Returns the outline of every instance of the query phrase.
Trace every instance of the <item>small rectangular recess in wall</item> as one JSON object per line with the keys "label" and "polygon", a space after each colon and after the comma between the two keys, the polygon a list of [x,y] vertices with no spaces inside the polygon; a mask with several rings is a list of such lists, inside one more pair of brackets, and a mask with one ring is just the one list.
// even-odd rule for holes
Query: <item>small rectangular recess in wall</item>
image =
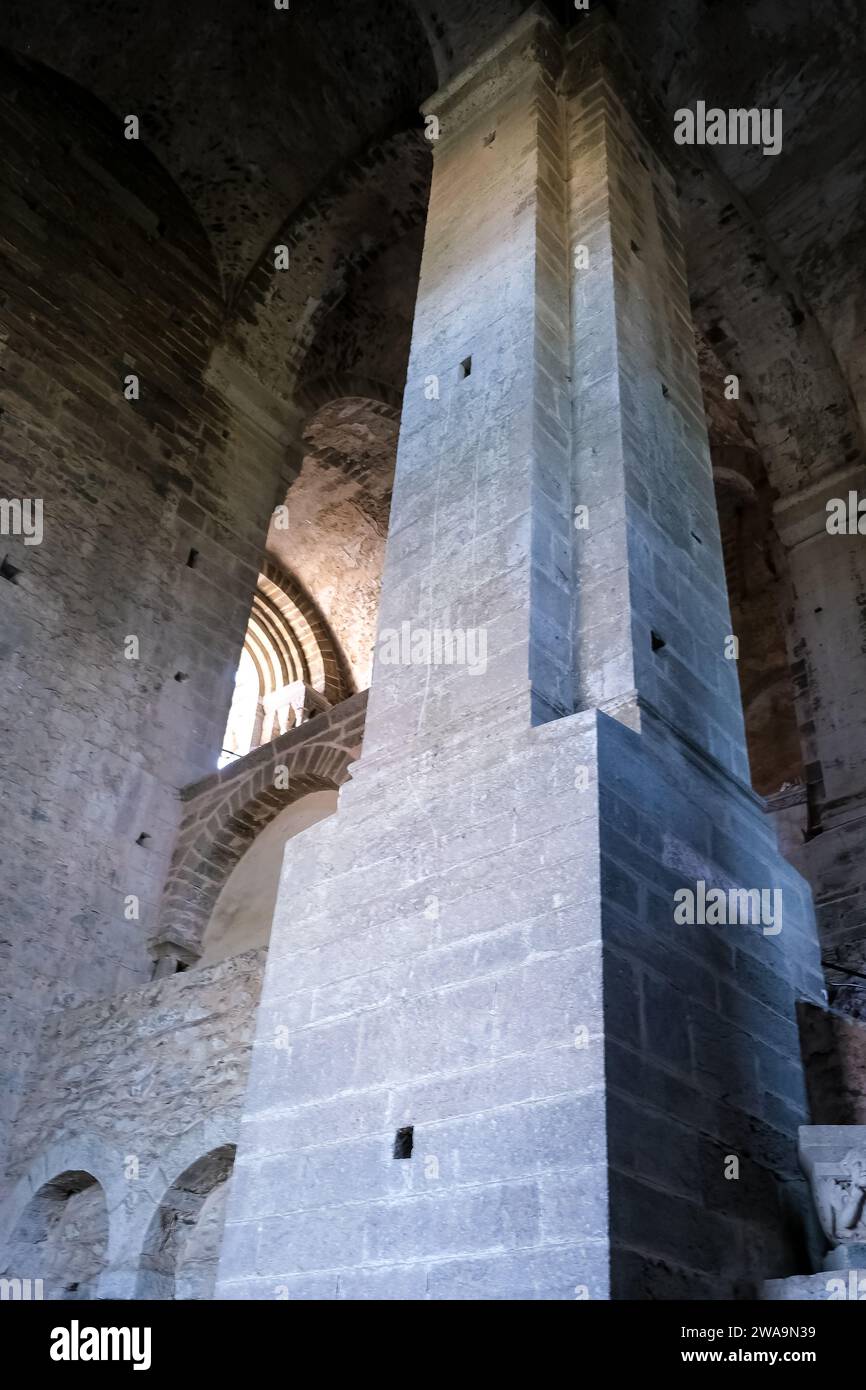
{"label": "small rectangular recess in wall", "polygon": [[0,577],[14,584],[18,582],[17,576],[20,572],[16,567],[12,565],[7,556],[4,556],[0,564]]}
{"label": "small rectangular recess in wall", "polygon": [[459,379],[463,380],[467,378],[471,375],[472,365],[472,357],[469,356],[461,362],[459,368]]}
{"label": "small rectangular recess in wall", "polygon": [[661,651],[666,645],[665,639],[660,636],[655,630],[651,630],[651,645],[653,652]]}
{"label": "small rectangular recess in wall", "polygon": [[190,548],[186,564],[190,568],[196,568],[199,557],[199,553],[198,549]]}
{"label": "small rectangular recess in wall", "polygon": [[393,1159],[408,1159],[411,1157],[413,1148],[413,1135],[414,1131],[412,1126],[408,1126],[397,1130],[395,1137],[393,1149]]}

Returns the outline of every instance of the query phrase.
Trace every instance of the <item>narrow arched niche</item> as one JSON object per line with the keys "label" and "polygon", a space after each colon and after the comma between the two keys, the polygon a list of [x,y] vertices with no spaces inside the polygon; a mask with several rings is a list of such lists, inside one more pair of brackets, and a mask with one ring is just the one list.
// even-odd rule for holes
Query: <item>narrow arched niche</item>
{"label": "narrow arched niche", "polygon": [[103,1188],[91,1173],[71,1169],[60,1174],[40,1188],[25,1208],[9,1241],[2,1276],[7,1279],[31,1281],[30,1297],[65,1301],[91,1300],[97,1297],[98,1280],[105,1264],[108,1241],[108,1212]]}
{"label": "narrow arched niche", "polygon": [[172,1184],[165,1194],[149,1226],[141,1258],[136,1298],[166,1300],[210,1300],[213,1296],[224,1223],[229,1181],[236,1151],[235,1144],[225,1144],[204,1155],[187,1168]]}

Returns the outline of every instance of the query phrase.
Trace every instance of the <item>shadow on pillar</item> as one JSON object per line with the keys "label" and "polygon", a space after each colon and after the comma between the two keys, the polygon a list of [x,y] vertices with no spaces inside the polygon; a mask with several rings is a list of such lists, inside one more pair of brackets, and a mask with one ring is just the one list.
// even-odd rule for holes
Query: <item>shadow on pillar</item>
{"label": "shadow on pillar", "polygon": [[[798,1001],[819,999],[822,984],[809,888],[779,853],[759,800],[749,789],[645,718],[643,737],[602,715],[598,744],[605,1042],[613,1298],[749,1298],[766,1278],[782,1277],[809,1266],[806,1245],[811,1206],[797,1155],[798,1130],[809,1118],[796,1024]],[[705,905],[713,889],[721,890],[719,910]]]}

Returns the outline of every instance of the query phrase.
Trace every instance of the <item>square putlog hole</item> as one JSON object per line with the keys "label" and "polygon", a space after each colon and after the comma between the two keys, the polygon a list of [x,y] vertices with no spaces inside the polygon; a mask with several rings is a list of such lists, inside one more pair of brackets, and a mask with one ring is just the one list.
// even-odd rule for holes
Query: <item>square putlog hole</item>
{"label": "square putlog hole", "polygon": [[414,1131],[412,1126],[397,1129],[393,1147],[393,1159],[410,1159],[413,1149],[413,1137]]}

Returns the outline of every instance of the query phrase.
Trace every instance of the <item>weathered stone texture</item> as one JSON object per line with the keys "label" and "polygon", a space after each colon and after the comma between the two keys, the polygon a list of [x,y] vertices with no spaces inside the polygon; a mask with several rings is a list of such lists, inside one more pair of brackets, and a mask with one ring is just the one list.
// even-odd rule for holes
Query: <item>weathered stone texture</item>
{"label": "weathered stone texture", "polygon": [[[794,1000],[821,988],[805,886],[776,853],[757,802],[708,767],[702,778],[671,749],[670,765],[652,764],[634,732],[603,719],[596,752],[592,712],[517,735],[492,734],[405,766],[391,787],[385,775],[365,792],[363,762],[338,814],[286,851],[285,893],[278,903],[221,1273],[224,1297],[273,1297],[285,1283],[293,1296],[356,1298],[362,1275],[379,1297],[573,1298],[582,1286],[605,1298],[610,1258],[615,1297],[744,1295],[767,1273],[803,1267],[797,1217],[808,1203],[796,1160],[796,1131],[807,1115],[797,1052]],[[674,926],[673,891],[700,873],[713,883],[771,883],[782,888],[786,919],[778,942],[753,927]],[[404,1165],[391,1156],[395,1131],[414,1124],[414,1158]],[[575,790],[575,770],[591,768],[590,789]],[[729,1154],[742,1165],[737,1182],[724,1178]]]}
{"label": "weathered stone texture", "polygon": [[602,21],[578,32],[571,46],[566,79],[568,102],[570,239],[574,254],[585,248],[589,264],[577,263],[572,275],[572,340],[575,413],[575,503],[589,509],[588,525],[577,532],[574,596],[576,632],[575,668],[577,705],[601,708],[625,718],[634,700],[657,711],[680,732],[742,778],[748,778],[736,664],[724,656],[731,625],[673,178],[625,103],[627,62],[612,31]]}
{"label": "weathered stone texture", "polygon": [[366,690],[293,729],[182,791],[182,814],[163,897],[156,945],[179,946],[185,960],[197,958],[213,906],[231,871],[256,835],[285,807],[313,790],[336,789],[345,781],[360,749],[367,698]]}
{"label": "weathered stone texture", "polygon": [[[108,1213],[106,1244],[87,1266],[88,1289],[80,1297],[203,1297],[212,1285],[225,1196],[218,1181],[208,1187],[210,1155],[233,1155],[251,1052],[253,1026],[263,971],[264,951],[250,951],[193,973],[182,973],[111,998],[49,1014],[33,1071],[39,1080],[17,1125],[10,1165],[13,1187],[0,1215],[0,1269],[14,1275],[46,1278],[49,1297],[66,1297],[55,1281],[76,1267],[63,1242],[64,1228],[76,1215],[66,1202],[56,1202],[61,1225],[50,1241],[34,1227],[54,1178],[79,1169]],[[223,1159],[222,1184],[232,1163]],[[170,1251],[159,1233],[172,1237]]]}
{"label": "weathered stone texture", "polygon": [[[138,142],[124,140],[122,123],[70,84],[23,61],[3,57],[0,114],[3,170],[2,496],[44,500],[44,539],[28,547],[20,536],[3,537],[3,551],[19,574],[0,581],[3,668],[2,733],[6,808],[2,914],[4,926],[2,1117],[5,1127],[17,1106],[42,1009],[127,989],[150,976],[147,949],[178,818],[177,789],[207,773],[216,762],[270,511],[280,496],[281,461],[264,439],[257,442],[202,378],[221,320],[218,284],[207,243],[174,185]],[[132,372],[140,377],[140,400],[124,399],[124,378]],[[129,635],[139,641],[139,660],[124,657]],[[127,920],[126,896],[139,899],[138,919]]]}
{"label": "weathered stone texture", "polygon": [[253,950],[194,972],[184,972],[112,998],[49,1013],[45,1024],[37,1066],[39,1083],[15,1132],[10,1169],[16,1179],[48,1144],[82,1135],[99,1138],[114,1148],[120,1162],[125,1154],[137,1154],[143,1167],[160,1166],[163,1150],[169,1151],[173,1139],[194,1127],[211,1112],[235,1113],[243,1096],[265,953]]}
{"label": "weathered stone texture", "polygon": [[839,1012],[804,1003],[799,1012],[800,1033],[812,1122],[817,1125],[866,1125],[866,1021],[859,1021]]}
{"label": "weathered stone texture", "polygon": [[[488,64],[436,101],[442,119],[402,428],[379,631],[402,624],[486,628],[490,654],[484,671],[376,663],[362,759],[341,792],[338,814],[287,847],[238,1164],[234,1176],[218,1289],[226,1297],[275,1297],[283,1285],[292,1297],[568,1297],[608,1296],[600,948],[593,926],[599,892],[593,793],[576,788],[575,765],[593,760],[593,717],[529,725],[566,707],[569,607],[552,596],[569,582],[555,543],[566,544],[569,526],[564,180],[544,149],[560,118],[550,77],[557,64],[546,25],[530,20],[501,42]],[[414,1125],[413,1158],[393,1158],[395,1132]],[[439,376],[440,400],[424,395],[425,377]]]}
{"label": "weathered stone texture", "polygon": [[[804,1267],[803,1226],[809,1201],[797,1160],[797,1127],[809,1119],[798,1049],[797,1000],[820,999],[822,982],[808,887],[779,854],[758,800],[708,762],[701,763],[670,738],[662,754],[651,755],[644,741],[617,721],[601,720],[599,750],[606,1057],[614,1297],[748,1297],[757,1280]],[[778,935],[764,934],[760,925],[680,925],[674,922],[674,893],[701,880],[712,886],[771,886],[781,891],[782,928]],[[726,1160],[733,1155],[739,1165],[737,1178],[726,1177]]]}
{"label": "weathered stone texture", "polygon": [[866,714],[863,697],[866,668],[866,566],[862,535],[828,534],[828,500],[863,494],[866,472],[860,467],[842,469],[819,485],[777,504],[777,521],[790,566],[790,603],[787,610],[787,635],[798,725],[803,748],[808,804],[808,833],[791,858],[812,884],[830,986],[845,984],[866,999],[866,881],[861,843],[866,819]]}
{"label": "weathered stone texture", "polygon": [[87,1174],[67,1171],[57,1175],[57,1181],[42,1188],[19,1220],[12,1239],[0,1253],[0,1271],[14,1279],[38,1280],[41,1297],[50,1300],[88,1300],[97,1297],[98,1282],[108,1248],[108,1216],[104,1190]]}
{"label": "weathered stone texture", "polygon": [[[269,986],[262,1005],[221,1268],[223,1297],[272,1297],[286,1284],[291,1295],[328,1297],[576,1297],[583,1285],[596,1297],[607,1296],[606,1217],[600,955],[593,925],[597,911],[598,859],[592,831],[595,795],[574,788],[574,767],[592,758],[591,716],[505,736],[500,731],[462,746],[438,749],[434,767],[405,762],[398,776],[367,789],[345,787],[339,815],[306,833],[303,854],[287,847],[283,881],[293,889],[278,902],[269,958]],[[395,1131],[414,1124],[414,1156],[406,1163],[392,1157]]]}
{"label": "weathered stone texture", "polygon": [[[747,768],[735,670],[722,651],[729,616],[671,180],[599,75],[599,52],[575,45],[570,72],[571,241],[589,240],[590,267],[572,272],[575,486],[571,493],[564,110],[549,81],[559,68],[554,31],[530,16],[431,107],[442,114],[397,471],[379,631],[403,623],[486,627],[491,651],[484,671],[376,662],[363,753],[333,817],[287,848],[218,1286],[227,1297],[347,1297],[444,1298],[706,1297],[747,1293],[759,1279],[799,1267],[796,1211],[807,1203],[796,1160],[795,1130],[807,1116],[794,1010],[798,995],[818,999],[821,982],[807,887],[779,855],[760,805],[737,776]],[[674,891],[702,877],[713,884],[780,888],[785,920],[778,941],[755,926],[675,926]],[[583,713],[571,714],[571,654],[572,592]],[[414,1125],[412,1159],[392,1156],[395,1132]],[[572,501],[590,503],[589,533],[571,528]],[[432,371],[443,383],[439,401],[422,390]],[[600,705],[639,725],[640,733],[598,711]],[[736,1182],[724,1177],[729,1154],[742,1165]]]}
{"label": "weathered stone texture", "polygon": [[[554,82],[559,50],[542,33],[543,61],[515,82],[512,65],[526,35],[506,35],[483,74],[473,72],[430,104],[441,123],[401,427],[400,446],[379,617],[379,637],[410,619],[416,626],[486,632],[488,675],[457,665],[426,669],[418,664],[388,667],[388,679],[373,678],[365,743],[367,756],[408,737],[436,738],[449,727],[455,707],[480,719],[494,683],[503,701],[529,702],[536,721],[570,710],[570,618],[567,599],[571,497],[568,483],[567,292],[561,118]],[[474,479],[473,495],[467,496],[467,475]]]}
{"label": "weathered stone texture", "polygon": [[[796,1132],[812,1122],[862,1123],[863,1031],[824,1007],[817,933],[804,881],[781,857],[760,802],[751,791],[680,217],[686,207],[708,369],[750,372],[754,440],[765,455],[786,557],[788,655],[797,682],[803,793],[775,802],[793,857],[816,889],[834,1002],[863,1002],[863,618],[866,576],[856,539],[830,538],[822,526],[826,492],[862,485],[862,435],[842,371],[856,375],[859,334],[802,310],[764,230],[702,151],[675,152],[635,62],[602,12],[581,17],[567,37],[543,6],[384,4],[382,82],[363,113],[363,87],[333,93],[325,133],[301,113],[300,86],[286,97],[297,128],[287,160],[278,128],[236,101],[208,144],[214,94],[204,88],[237,33],[210,15],[197,34],[190,102],[211,110],[184,135],[162,92],[148,111],[153,149],[125,140],[118,114],[33,63],[0,57],[2,494],[45,499],[41,546],[3,536],[0,635],[8,838],[0,912],[8,926],[2,1124],[32,1083],[11,1150],[7,1259],[30,1259],[53,1225],[51,1273],[80,1295],[233,1299],[609,1299],[830,1296],[793,1272],[815,1266],[814,1215],[797,1161]],[[287,494],[293,529],[268,538],[271,559],[290,563],[298,538],[328,528],[306,553],[301,578],[323,592],[321,606],[289,587],[314,686],[340,704],[227,768],[214,772],[269,517]],[[262,950],[144,984],[198,955],[218,893],[256,835],[298,797],[339,787],[338,812],[288,844],[266,968]],[[781,929],[676,923],[675,893],[698,885],[782,895]],[[378,630],[483,634],[483,660],[385,659],[381,646],[367,695],[341,696],[366,677],[387,528]],[[128,52],[114,72],[62,23],[45,51],[111,101],[135,104]],[[265,59],[261,40],[284,22],[269,20],[238,41],[276,86],[320,53],[301,26],[297,47]],[[423,109],[442,123],[430,142],[403,109],[435,59],[445,86]],[[388,518],[413,279],[421,247],[433,147],[434,175]],[[370,41],[373,11],[341,2],[322,30]],[[783,664],[778,622],[756,693]],[[768,628],[772,595],[748,613],[743,636]],[[273,242],[286,243],[292,268],[274,271]],[[141,379],[141,400],[125,401],[125,375]],[[784,767],[798,767],[792,719]]]}
{"label": "weathered stone texture", "polygon": [[[127,111],[140,112],[145,123],[144,139],[180,187],[213,241],[225,286],[237,289],[278,239],[274,234],[289,210],[300,208],[324,172],[342,169],[373,134],[388,130],[435,86],[435,69],[414,5],[403,0],[377,0],[374,5],[338,0],[313,8],[295,4],[283,10],[249,1],[216,8],[207,0],[193,0],[183,9],[148,0],[130,11],[119,5],[84,16],[73,12],[41,10],[24,0],[10,0],[0,19],[0,43],[27,53],[94,92],[119,121]],[[472,7],[483,10],[487,31],[519,0],[503,0],[493,15],[489,3]],[[448,0],[458,34],[466,22],[466,0]],[[322,120],[323,92],[327,92],[327,119]]]}

